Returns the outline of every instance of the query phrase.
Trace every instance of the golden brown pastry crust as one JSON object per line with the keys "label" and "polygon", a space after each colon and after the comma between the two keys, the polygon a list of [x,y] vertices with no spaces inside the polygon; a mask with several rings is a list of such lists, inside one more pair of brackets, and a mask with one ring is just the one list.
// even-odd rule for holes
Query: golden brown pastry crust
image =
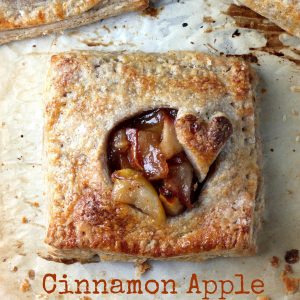
{"label": "golden brown pastry crust", "polygon": [[[255,253],[255,232],[259,224],[258,208],[260,181],[259,155],[255,115],[255,102],[252,86],[254,76],[249,65],[240,59],[215,57],[195,52],[171,52],[163,54],[75,52],[58,54],[52,57],[47,84],[45,115],[45,144],[47,184],[48,188],[47,195],[50,201],[50,221],[45,242],[52,246],[52,254],[46,258],[63,261],[61,257],[74,258],[85,262],[97,254],[104,259],[121,259],[128,260],[145,258],[168,259],[172,258],[197,260],[219,255],[234,256]],[[129,206],[114,203],[111,198],[112,184],[106,167],[106,139],[111,129],[121,121],[143,111],[159,107],[170,107],[179,109],[178,116],[190,112],[198,115],[206,121],[217,111],[225,113],[232,123],[233,133],[215,163],[214,170],[207,181],[194,208],[168,220],[165,225],[159,226],[149,217]]]}
{"label": "golden brown pastry crust", "polygon": [[259,14],[264,16],[288,32],[299,37],[300,37],[300,4],[298,0],[239,0],[240,3],[250,8]]}
{"label": "golden brown pastry crust", "polygon": [[[72,0],[59,1],[53,0],[39,2],[32,6],[27,6],[21,2],[15,1],[14,5],[7,4],[4,0],[0,4],[0,45],[11,41],[34,37],[62,31],[68,29],[77,27],[96,22],[102,19],[133,11],[144,10],[150,2],[147,0],[82,0],[78,1]],[[21,12],[17,9],[20,5]],[[25,2],[30,0],[24,0]]]}
{"label": "golden brown pastry crust", "polygon": [[206,122],[200,119],[199,116],[190,113],[177,118],[175,126],[178,139],[184,148],[185,152],[193,163],[194,167],[197,171],[199,180],[201,182],[205,179],[210,167],[215,160],[232,133],[232,125],[229,119],[224,114],[216,112],[210,117],[210,121]]}
{"label": "golden brown pastry crust", "polygon": [[23,28],[46,24],[62,20],[74,16],[78,15],[94,7],[104,1],[102,0],[66,0],[60,1],[54,0],[40,1],[36,1],[36,3],[28,3],[28,0],[18,1],[2,0],[0,4],[0,30]]}

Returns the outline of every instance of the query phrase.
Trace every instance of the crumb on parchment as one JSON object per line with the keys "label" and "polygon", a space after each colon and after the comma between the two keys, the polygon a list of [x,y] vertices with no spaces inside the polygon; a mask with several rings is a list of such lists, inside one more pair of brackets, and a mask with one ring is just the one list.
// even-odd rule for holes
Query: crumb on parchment
{"label": "crumb on parchment", "polygon": [[294,294],[298,291],[299,287],[300,278],[295,278],[289,277],[286,271],[283,271],[281,274],[281,279],[284,285],[284,287],[286,294],[291,295],[289,294]]}
{"label": "crumb on parchment", "polygon": [[16,248],[19,249],[23,247],[24,243],[22,241],[18,240],[16,240],[14,245],[15,245]]}
{"label": "crumb on parchment", "polygon": [[20,287],[20,291],[26,293],[24,292],[28,292],[29,291],[31,286],[28,280],[29,279],[25,279],[21,282]]}
{"label": "crumb on parchment", "polygon": [[[40,206],[39,202],[35,201],[25,201],[26,203],[33,207],[37,208],[41,207]],[[17,196],[16,197],[17,199]]]}
{"label": "crumb on parchment", "polygon": [[298,262],[299,260],[299,250],[297,249],[292,249],[288,251],[286,251],[285,257],[285,261],[290,264],[293,264]]}
{"label": "crumb on parchment", "polygon": [[18,267],[17,266],[13,266],[11,269],[11,272],[17,272],[18,271]]}
{"label": "crumb on parchment", "polygon": [[22,224],[24,224],[28,223],[28,219],[24,216],[22,218]]}
{"label": "crumb on parchment", "polygon": [[293,273],[293,269],[291,265],[287,264],[285,264],[285,266],[284,271],[288,274],[292,274]]}
{"label": "crumb on parchment", "polygon": [[272,257],[270,261],[271,265],[275,268],[278,268],[280,264],[280,259],[276,256],[272,256]]}
{"label": "crumb on parchment", "polygon": [[143,275],[146,272],[151,269],[151,265],[146,261],[142,261],[144,262],[137,262],[135,263],[135,267],[136,275],[139,276]]}
{"label": "crumb on parchment", "polygon": [[266,88],[262,88],[261,91],[262,94],[264,94],[268,91],[267,90]]}
{"label": "crumb on parchment", "polygon": [[256,300],[271,300],[270,297],[262,295],[261,296],[257,296]]}
{"label": "crumb on parchment", "polygon": [[214,23],[217,22],[210,16],[204,16],[203,18],[203,22],[206,23],[211,23],[209,24]]}
{"label": "crumb on parchment", "polygon": [[28,275],[29,279],[34,280],[35,278],[35,271],[31,269],[28,271]]}

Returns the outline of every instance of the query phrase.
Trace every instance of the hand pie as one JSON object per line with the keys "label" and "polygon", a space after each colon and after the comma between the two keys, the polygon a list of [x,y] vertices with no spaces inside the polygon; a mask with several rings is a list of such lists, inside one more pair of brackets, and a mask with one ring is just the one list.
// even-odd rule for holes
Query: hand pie
{"label": "hand pie", "polygon": [[48,0],[41,1],[35,0],[0,0],[0,45],[14,40],[18,40],[26,38],[34,37],[73,28],[95,22],[108,17],[114,16],[131,11],[142,10],[148,6],[148,0],[62,0],[64,1]]}
{"label": "hand pie", "polygon": [[201,260],[216,256],[237,256],[254,254],[256,250],[256,237],[263,203],[261,194],[260,145],[258,136],[254,92],[256,78],[248,63],[236,58],[215,57],[195,52],[172,52],[160,54],[131,53],[71,52],[52,56],[47,82],[45,112],[45,166],[47,182],[47,197],[50,202],[50,217],[46,240],[49,247],[48,259],[65,262],[103,260],[185,259],[190,260]]}
{"label": "hand pie", "polygon": [[280,27],[287,31],[289,33],[296,36],[300,37],[300,2],[297,0],[238,0],[238,2],[248,7],[256,12],[261,15],[269,19]]}

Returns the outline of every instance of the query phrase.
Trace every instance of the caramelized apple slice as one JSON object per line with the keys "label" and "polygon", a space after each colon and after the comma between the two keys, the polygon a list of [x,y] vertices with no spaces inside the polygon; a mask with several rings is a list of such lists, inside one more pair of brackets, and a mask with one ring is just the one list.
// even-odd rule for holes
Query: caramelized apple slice
{"label": "caramelized apple slice", "polygon": [[128,159],[130,164],[133,169],[143,171],[143,167],[141,163],[142,161],[142,159],[140,155],[138,139],[138,129],[132,128],[126,128],[126,136],[130,143],[130,146],[128,154]]}
{"label": "caramelized apple slice", "polygon": [[141,173],[131,169],[123,169],[113,172],[112,177],[113,183],[112,198],[117,202],[128,204],[132,205],[139,209],[144,213],[148,215],[154,219],[157,223],[161,224],[166,221],[166,217],[164,209],[156,191],[149,181],[145,179]]}
{"label": "caramelized apple slice", "polygon": [[121,129],[113,133],[112,139],[110,142],[110,146],[109,159],[110,163],[111,163],[119,169],[123,168],[127,168],[131,166],[130,165],[127,157],[127,153],[129,149],[130,145],[130,144],[127,138],[125,129]]}
{"label": "caramelized apple slice", "polygon": [[149,112],[134,120],[134,124],[138,129],[150,131],[155,133],[161,135],[163,128],[163,120],[166,113],[162,110],[154,110],[156,111]]}
{"label": "caramelized apple slice", "polygon": [[184,209],[184,207],[179,200],[178,197],[173,197],[169,198],[161,194],[160,193],[159,197],[167,214],[171,216],[175,216],[180,214]]}
{"label": "caramelized apple slice", "polygon": [[151,180],[156,180],[166,178],[169,170],[166,158],[159,148],[160,136],[154,132],[146,131],[139,131],[138,136],[138,142],[140,151],[140,155],[142,158],[142,163],[144,171],[147,177]]}
{"label": "caramelized apple slice", "polygon": [[177,138],[177,137],[175,129],[174,122],[168,115],[165,115],[163,125],[162,135],[162,139],[160,145],[160,149],[167,159],[169,159],[175,155],[183,151],[183,149]]}
{"label": "caramelized apple slice", "polygon": [[174,198],[174,196],[178,197],[180,201],[185,207],[190,208],[192,207],[191,197],[192,193],[193,172],[193,168],[192,166],[183,154],[177,156],[170,161],[169,166],[169,174],[167,178],[163,180],[163,184],[162,188],[170,193]]}
{"label": "caramelized apple slice", "polygon": [[126,128],[126,134],[128,139],[131,145],[130,146],[128,154],[128,158],[131,168],[141,171],[151,180],[155,180],[165,178],[168,173],[168,167],[165,156],[162,153],[159,147],[160,136],[157,133],[149,131],[135,129],[133,128]]}

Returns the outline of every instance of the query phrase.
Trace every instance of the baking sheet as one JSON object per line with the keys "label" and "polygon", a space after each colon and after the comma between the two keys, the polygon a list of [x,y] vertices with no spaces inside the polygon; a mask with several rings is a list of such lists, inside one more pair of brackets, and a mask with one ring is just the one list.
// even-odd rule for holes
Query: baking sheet
{"label": "baking sheet", "polygon": [[[196,0],[175,1],[165,0],[156,2],[157,9],[153,16],[133,13],[67,32],[63,35],[56,35],[4,45],[0,49],[0,162],[1,166],[0,181],[1,196],[0,201],[0,299],[78,299],[87,296],[94,299],[202,299],[203,294],[186,294],[191,276],[195,272],[202,279],[224,280],[229,279],[238,284],[236,274],[243,274],[247,288],[253,279],[262,279],[265,284],[265,294],[274,299],[300,299],[300,294],[285,295],[280,276],[284,266],[284,254],[287,249],[300,248],[300,184],[300,116],[300,93],[291,91],[291,87],[300,86],[300,68],[290,60],[262,51],[268,40],[263,31],[240,27],[238,36],[234,34],[237,28],[235,19],[226,14],[231,2]],[[151,262],[152,269],[141,277],[142,282],[153,279],[174,279],[177,283],[177,295],[164,295],[159,292],[155,295],[146,294],[140,295],[117,294],[95,295],[47,295],[42,287],[42,278],[47,273],[56,273],[58,278],[67,273],[70,289],[74,279],[109,279],[116,278],[123,280],[137,278],[133,265],[129,263],[106,263],[65,265],[46,261],[36,254],[42,248],[46,219],[46,204],[43,200],[43,175],[41,161],[42,150],[43,102],[43,87],[49,58],[52,53],[74,49],[110,51],[115,50],[144,51],[195,50],[219,54],[246,54],[250,52],[249,48],[256,49],[251,51],[258,61],[254,65],[261,80],[259,89],[261,113],[261,131],[263,147],[266,205],[265,223],[259,237],[259,252],[257,256],[246,258],[221,258],[199,263],[177,262]],[[280,38],[288,47],[284,50],[295,55],[300,48],[300,40],[281,33]],[[243,295],[230,295],[225,299],[257,299],[255,294]],[[270,260],[274,254],[282,260],[279,268],[271,267]],[[30,284],[29,292],[21,292],[19,288],[25,278]],[[293,265],[294,277],[300,276],[300,263]],[[28,277],[28,270],[34,270],[36,276],[33,280]],[[216,294],[209,299],[217,299],[221,296]]]}

